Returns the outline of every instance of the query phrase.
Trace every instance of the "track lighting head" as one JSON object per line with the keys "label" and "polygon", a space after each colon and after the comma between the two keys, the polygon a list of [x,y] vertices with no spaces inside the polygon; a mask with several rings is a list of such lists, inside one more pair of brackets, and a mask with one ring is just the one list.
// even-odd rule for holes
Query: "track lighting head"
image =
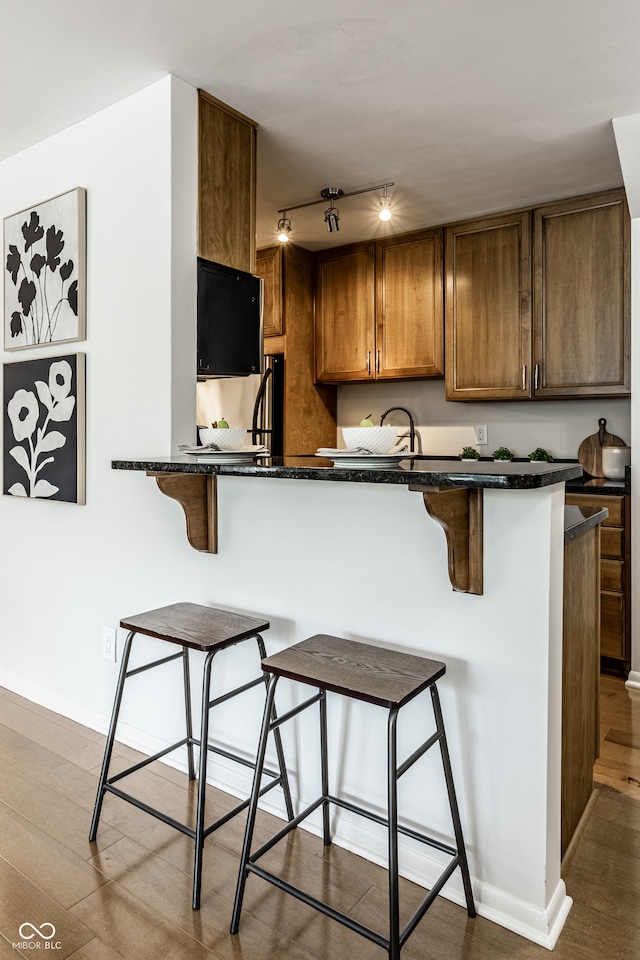
{"label": "track lighting head", "polygon": [[390,207],[391,199],[387,194],[387,188],[395,185],[391,182],[346,193],[339,187],[326,187],[321,190],[321,199],[291,206],[278,211],[281,216],[277,226],[278,238],[281,242],[287,242],[291,229],[291,223],[287,216],[288,211],[318,204],[328,200],[331,204],[325,211],[324,220],[327,225],[328,231],[332,233],[339,231],[339,213],[334,204],[336,199],[384,189],[384,194],[380,199],[380,207],[379,218],[384,221],[391,219],[391,211]]}
{"label": "track lighting head", "polygon": [[[277,239],[281,242],[288,242],[289,238],[289,234],[291,231],[291,221],[284,216],[278,221],[277,230]],[[286,215],[286,210],[282,212]]]}

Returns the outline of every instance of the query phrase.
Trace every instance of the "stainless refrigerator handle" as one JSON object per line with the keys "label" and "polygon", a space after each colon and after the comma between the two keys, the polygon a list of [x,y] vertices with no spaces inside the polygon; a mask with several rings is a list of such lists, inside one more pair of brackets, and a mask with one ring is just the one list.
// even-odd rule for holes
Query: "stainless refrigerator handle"
{"label": "stainless refrigerator handle", "polygon": [[[267,367],[264,373],[259,387],[256,396],[253,413],[252,424],[252,442],[254,445],[258,443],[257,436],[265,429],[264,418],[265,407],[264,402],[269,378],[273,372],[272,367]],[[261,440],[264,441],[264,435]]]}

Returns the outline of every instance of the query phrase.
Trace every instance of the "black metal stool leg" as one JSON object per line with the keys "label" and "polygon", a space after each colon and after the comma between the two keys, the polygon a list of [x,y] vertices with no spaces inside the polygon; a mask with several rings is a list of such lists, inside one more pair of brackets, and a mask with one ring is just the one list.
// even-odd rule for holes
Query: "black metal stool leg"
{"label": "black metal stool leg", "polygon": [[203,673],[200,746],[196,822],[194,874],[192,906],[194,910],[200,909],[200,901],[203,857],[206,786],[210,700],[210,682],[212,663],[216,651],[212,651],[206,655]]}
{"label": "black metal stool leg", "polygon": [[129,631],[125,643],[114,703],[105,749],[94,810],[89,836],[89,841],[94,841],[96,838],[105,790],[115,737],[116,730],[126,677],[130,653],[135,632]]}
{"label": "black metal stool leg", "polygon": [[[274,730],[274,740],[282,788],[284,796],[287,817],[289,822],[294,819],[294,814],[289,782],[282,744],[280,728],[276,727]],[[261,660],[266,659],[266,650],[264,640],[259,633],[256,637]],[[277,714],[274,700],[272,708],[271,720],[277,720]],[[269,676],[266,672],[263,673],[266,688],[268,691]]]}
{"label": "black metal stool leg", "polygon": [[268,682],[263,719],[258,748],[252,788],[247,818],[236,892],[230,930],[231,934],[237,934],[239,927],[240,916],[248,872],[247,866],[251,853],[251,849],[259,798],[260,787],[268,736],[270,729],[276,687],[278,679],[277,675],[271,675]]}
{"label": "black metal stool leg", "polygon": [[319,710],[320,712],[320,736],[321,758],[321,768],[323,803],[322,807],[323,827],[323,842],[325,846],[331,845],[330,823],[329,792],[328,751],[326,692],[326,690],[320,690]]}
{"label": "black metal stool leg", "polygon": [[450,761],[438,691],[435,682],[430,688],[437,729],[442,733],[439,741],[446,784],[453,823],[457,851],[460,859],[460,864],[468,914],[469,917],[474,918],[476,913],[465,846]]}
{"label": "black metal stool leg", "polygon": [[185,717],[186,733],[188,740],[187,745],[188,767],[188,772],[189,780],[195,780],[195,771],[193,747],[193,733],[190,678],[189,655],[188,647],[183,646],[183,678],[185,702]]}
{"label": "black metal stool leg", "polygon": [[387,770],[388,816],[388,873],[389,895],[389,960],[400,960],[399,882],[398,839],[397,760],[397,723],[398,709],[390,709],[388,720]]}

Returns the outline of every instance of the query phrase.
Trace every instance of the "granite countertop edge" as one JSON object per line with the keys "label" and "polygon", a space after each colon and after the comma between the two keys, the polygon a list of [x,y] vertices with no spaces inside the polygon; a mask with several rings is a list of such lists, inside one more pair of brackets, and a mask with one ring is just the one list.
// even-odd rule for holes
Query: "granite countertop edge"
{"label": "granite countertop edge", "polygon": [[214,464],[186,456],[111,460],[111,467],[117,470],[136,470],[154,473],[175,473],[344,482],[495,489],[534,489],[560,482],[566,482],[582,477],[582,467],[577,463],[547,464],[480,462],[476,464],[464,464],[457,460],[407,459],[401,466],[389,468],[342,468],[332,465],[328,460],[313,464],[313,457],[297,458],[296,465],[228,464]]}
{"label": "granite countertop edge", "polygon": [[608,516],[608,508],[591,507],[565,506],[564,515],[564,540],[565,544],[587,532],[590,529],[602,523]]}

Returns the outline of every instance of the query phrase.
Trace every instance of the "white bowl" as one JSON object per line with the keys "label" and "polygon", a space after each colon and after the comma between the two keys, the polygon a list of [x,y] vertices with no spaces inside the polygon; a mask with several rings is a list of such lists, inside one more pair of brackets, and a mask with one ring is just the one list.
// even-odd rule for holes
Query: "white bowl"
{"label": "white bowl", "polygon": [[342,428],[343,439],[348,449],[364,448],[374,454],[381,455],[388,453],[394,445],[397,435],[397,427],[389,426],[377,427],[364,427]]}
{"label": "white bowl", "polygon": [[247,431],[243,429],[229,428],[206,428],[202,427],[198,429],[200,441],[203,445],[214,444],[222,451],[232,451],[240,449],[245,441],[247,436]]}
{"label": "white bowl", "polygon": [[602,449],[602,469],[605,477],[609,479],[616,479],[623,480],[625,477],[625,467],[631,464],[631,447],[609,446],[604,446]]}

